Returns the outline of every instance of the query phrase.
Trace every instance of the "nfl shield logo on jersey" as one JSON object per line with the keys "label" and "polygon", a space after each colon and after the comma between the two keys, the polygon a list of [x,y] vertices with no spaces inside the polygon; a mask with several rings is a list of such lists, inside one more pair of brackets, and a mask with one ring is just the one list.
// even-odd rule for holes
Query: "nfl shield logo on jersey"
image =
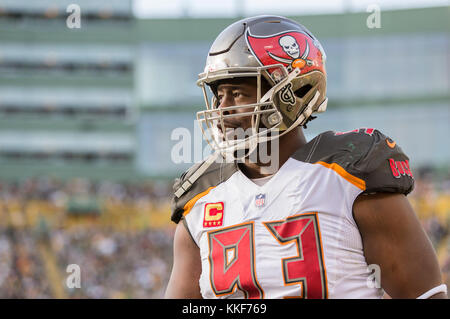
{"label": "nfl shield logo on jersey", "polygon": [[256,207],[263,207],[265,204],[265,194],[260,194],[256,195],[255,199],[255,203]]}

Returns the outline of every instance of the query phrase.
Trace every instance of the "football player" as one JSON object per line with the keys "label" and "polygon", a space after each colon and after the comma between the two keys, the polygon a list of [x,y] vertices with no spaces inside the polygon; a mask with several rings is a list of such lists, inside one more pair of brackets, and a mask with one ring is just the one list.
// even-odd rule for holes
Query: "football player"
{"label": "football player", "polygon": [[[174,241],[174,263],[166,294],[166,298],[381,298],[385,291],[391,298],[446,298],[446,287],[443,283],[435,252],[406,197],[413,188],[414,181],[408,158],[394,140],[371,128],[358,129],[348,132],[326,131],[307,143],[302,130],[315,114],[325,111],[327,102],[326,91],[325,53],[318,40],[303,26],[292,20],[277,16],[257,16],[233,23],[216,38],[209,51],[204,72],[200,74],[198,83],[205,96],[206,110],[198,113],[197,117],[206,138],[216,151],[212,157],[188,170],[175,183],[171,218],[177,225]],[[240,128],[242,134],[233,134]]]}

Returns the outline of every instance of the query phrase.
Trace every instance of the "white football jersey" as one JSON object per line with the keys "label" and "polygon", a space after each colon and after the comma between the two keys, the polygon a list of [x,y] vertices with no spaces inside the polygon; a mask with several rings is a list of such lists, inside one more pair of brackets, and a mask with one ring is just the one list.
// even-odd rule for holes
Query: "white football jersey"
{"label": "white football jersey", "polygon": [[258,185],[246,177],[235,164],[213,164],[191,185],[190,179],[200,165],[195,165],[181,176],[174,184],[175,195],[172,201],[172,220],[177,223],[182,219],[196,244],[200,249],[202,268],[200,280],[201,294],[206,298],[380,298],[383,294],[379,279],[381,275],[378,265],[368,265],[364,257],[362,240],[352,213],[353,204],[358,195],[382,192],[409,194],[414,186],[414,179],[407,156],[394,141],[379,131],[371,128],[363,128],[345,132],[327,131],[319,135],[296,151],[292,156],[268,182],[256,181]]}
{"label": "white football jersey", "polygon": [[379,274],[376,268],[368,265],[364,256],[361,236],[352,215],[352,207],[355,199],[364,189],[364,181],[348,173],[338,165],[321,162],[313,164],[290,158],[268,182],[261,186],[256,185],[239,170],[226,180],[196,196],[189,204],[189,208],[184,213],[184,221],[193,239],[200,249],[202,268],[200,283],[201,294],[205,298],[382,298],[383,292],[376,279]]}

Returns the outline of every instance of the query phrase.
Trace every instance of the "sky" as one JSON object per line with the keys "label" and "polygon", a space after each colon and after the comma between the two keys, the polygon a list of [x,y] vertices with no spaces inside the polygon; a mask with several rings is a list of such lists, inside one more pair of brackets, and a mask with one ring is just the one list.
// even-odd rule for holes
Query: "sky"
{"label": "sky", "polygon": [[133,0],[133,12],[139,18],[169,18],[190,17],[194,18],[247,16],[261,14],[297,15],[324,14],[367,11],[368,7],[374,4],[378,5],[381,10],[392,10],[410,8],[441,6],[450,6],[450,0],[322,0],[318,1],[302,0],[170,0],[166,1],[156,0]]}

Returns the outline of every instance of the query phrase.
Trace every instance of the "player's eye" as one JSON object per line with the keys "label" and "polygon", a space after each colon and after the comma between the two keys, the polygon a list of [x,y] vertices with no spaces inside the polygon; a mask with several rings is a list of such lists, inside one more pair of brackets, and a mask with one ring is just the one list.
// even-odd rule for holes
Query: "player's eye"
{"label": "player's eye", "polygon": [[235,91],[232,92],[233,98],[238,98],[243,96],[243,92],[239,90]]}

